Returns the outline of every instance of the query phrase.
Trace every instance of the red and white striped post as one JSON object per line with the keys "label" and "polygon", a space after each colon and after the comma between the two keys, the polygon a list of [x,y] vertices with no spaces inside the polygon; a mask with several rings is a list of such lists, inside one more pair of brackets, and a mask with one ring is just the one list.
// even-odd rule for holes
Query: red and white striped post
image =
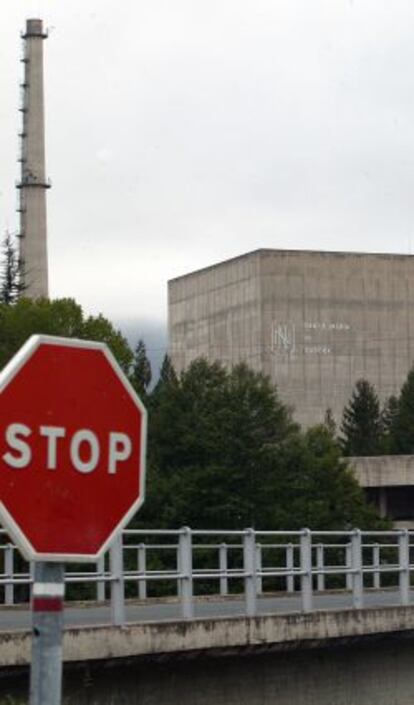
{"label": "red and white striped post", "polygon": [[62,644],[63,622],[64,588],[64,567],[62,563],[38,562],[35,566],[35,571],[32,595],[32,654],[30,680],[30,705],[59,705],[61,701],[62,679]]}

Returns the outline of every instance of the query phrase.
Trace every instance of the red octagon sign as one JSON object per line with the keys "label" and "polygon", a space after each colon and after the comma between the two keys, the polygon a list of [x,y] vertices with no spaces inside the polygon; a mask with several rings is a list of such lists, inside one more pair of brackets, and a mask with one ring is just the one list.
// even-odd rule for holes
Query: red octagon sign
{"label": "red octagon sign", "polygon": [[45,336],[32,336],[0,374],[0,521],[28,559],[63,561],[94,560],[107,549],[117,531],[127,524],[144,501],[146,427],[146,410],[106,346],[99,343]]}

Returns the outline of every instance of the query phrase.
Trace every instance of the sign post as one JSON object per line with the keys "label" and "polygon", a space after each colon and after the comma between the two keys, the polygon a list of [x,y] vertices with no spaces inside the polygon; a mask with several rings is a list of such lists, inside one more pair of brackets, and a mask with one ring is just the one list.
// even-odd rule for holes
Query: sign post
{"label": "sign post", "polygon": [[64,579],[64,567],[62,563],[38,562],[35,566],[35,571],[32,604],[32,653],[30,677],[30,705],[59,705],[61,698],[62,668],[62,641],[63,619]]}
{"label": "sign post", "polygon": [[28,560],[35,561],[35,574],[32,594],[33,630],[30,705],[60,705],[62,663],[62,636],[65,562],[96,562],[138,510],[144,500],[145,482],[146,410],[108,348],[100,343],[47,336],[32,336],[0,374],[0,521]]}

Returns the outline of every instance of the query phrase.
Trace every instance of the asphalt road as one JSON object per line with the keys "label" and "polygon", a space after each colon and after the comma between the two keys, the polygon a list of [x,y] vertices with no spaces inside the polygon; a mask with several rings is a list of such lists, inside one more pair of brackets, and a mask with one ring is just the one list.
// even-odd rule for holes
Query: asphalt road
{"label": "asphalt road", "polygon": [[[147,604],[128,602],[126,606],[126,622],[135,623],[151,621],[174,620],[181,618],[180,604],[174,601],[162,603],[149,600]],[[73,606],[67,604],[65,608],[64,617],[65,626],[72,627],[106,624],[111,623],[111,611],[109,605]],[[196,599],[194,614],[195,618],[206,618],[232,616],[243,616],[245,609],[245,605],[242,599],[227,598],[215,599]],[[258,614],[289,613],[301,611],[301,599],[299,594],[294,596],[270,597],[262,597],[258,599]],[[12,631],[16,629],[30,629],[31,620],[30,611],[20,607],[0,607],[0,631]],[[352,608],[352,595],[348,593],[315,594],[313,600],[314,609],[320,610],[343,609]],[[364,593],[364,606],[371,607],[398,605],[400,601],[398,591],[372,591]],[[414,591],[410,601],[414,605]]]}

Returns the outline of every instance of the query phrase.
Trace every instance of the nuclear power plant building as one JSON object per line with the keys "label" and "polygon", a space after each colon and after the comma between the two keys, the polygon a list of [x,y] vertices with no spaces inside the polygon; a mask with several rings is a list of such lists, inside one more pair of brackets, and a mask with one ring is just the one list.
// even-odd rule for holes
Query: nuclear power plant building
{"label": "nuclear power plant building", "polygon": [[181,371],[200,355],[211,361],[219,360],[229,367],[243,360],[255,370],[269,375],[276,386],[283,401],[294,407],[295,418],[306,426],[323,421],[327,408],[331,409],[336,421],[340,422],[344,405],[348,402],[356,380],[365,378],[375,385],[381,401],[399,391],[414,360],[414,257],[405,255],[273,250],[261,249],[171,280],[168,285],[169,307],[169,351],[176,370]]}

